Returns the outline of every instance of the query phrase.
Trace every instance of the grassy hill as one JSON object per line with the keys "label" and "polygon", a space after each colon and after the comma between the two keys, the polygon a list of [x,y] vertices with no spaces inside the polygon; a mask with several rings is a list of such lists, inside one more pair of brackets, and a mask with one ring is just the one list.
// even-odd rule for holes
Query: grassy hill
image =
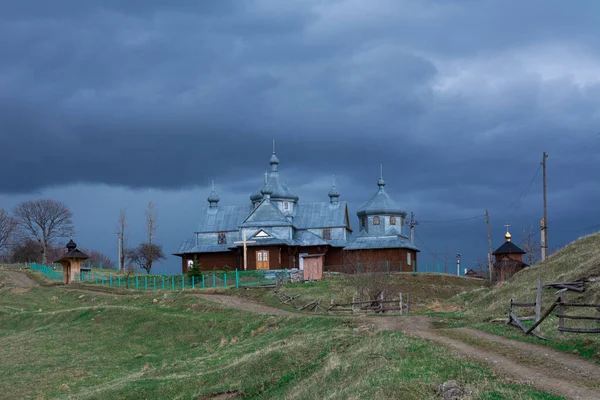
{"label": "grassy hill", "polygon": [[[392,274],[386,285],[386,293],[392,298],[398,298],[401,291],[406,303],[406,295],[410,293],[410,307],[413,312],[420,311],[434,307],[460,293],[482,288],[484,284],[482,280],[457,277],[453,275],[431,273],[433,274]],[[287,283],[281,291],[290,296],[299,296],[295,302],[300,303],[321,300],[323,305],[328,305],[331,299],[336,303],[347,303],[351,301],[356,292],[356,288],[352,281],[354,277],[341,275],[322,281],[307,283]],[[243,296],[251,296],[275,307],[290,308],[282,305],[272,291],[248,291],[240,290],[239,294]]]}
{"label": "grassy hill", "polygon": [[435,387],[446,380],[456,379],[470,391],[473,399],[557,399],[532,388],[504,380],[487,367],[455,356],[448,350],[423,340],[406,336],[398,332],[375,332],[347,318],[270,316],[253,314],[226,308],[200,299],[196,295],[178,293],[121,295],[73,292],[59,286],[24,288],[13,287],[0,270],[0,387],[5,388],[1,397],[8,399],[168,398],[195,399],[239,398],[268,399],[274,398],[299,399],[327,398],[336,399],[438,399]]}
{"label": "grassy hill", "polygon": [[[569,281],[584,278],[598,279],[586,287],[586,292],[580,294],[571,292],[566,293],[567,299],[576,301],[600,303],[600,232],[579,239],[549,257],[545,261],[529,267],[521,271],[499,287],[474,291],[460,296],[460,300],[466,304],[467,314],[474,314],[484,316],[488,319],[506,315],[510,299],[522,302],[531,302],[535,301],[537,286],[537,280],[541,279],[544,283],[549,282]],[[556,289],[543,289],[543,304],[551,304],[556,298]]]}
{"label": "grassy hill", "polygon": [[[448,301],[464,310],[452,317],[450,327],[466,323],[477,328],[514,339],[547,345],[563,351],[577,354],[600,363],[600,335],[567,333],[560,337],[557,330],[558,322],[555,313],[547,318],[541,325],[541,333],[550,340],[545,342],[530,336],[525,336],[519,329],[503,324],[494,324],[487,322],[494,318],[507,317],[511,298],[518,302],[534,302],[536,297],[537,279],[541,279],[544,283],[575,280],[585,278],[592,280],[584,293],[566,292],[564,297],[568,302],[600,304],[600,232],[579,239],[560,250],[542,262],[521,271],[500,286],[492,288],[484,288],[460,294]],[[543,288],[542,305],[543,310],[555,301],[557,289]],[[566,326],[591,328],[600,326],[594,321],[568,320]],[[600,315],[594,309],[579,309],[571,313],[577,315]],[[534,315],[534,309],[520,309],[517,315]],[[529,326],[533,322],[524,322]]]}

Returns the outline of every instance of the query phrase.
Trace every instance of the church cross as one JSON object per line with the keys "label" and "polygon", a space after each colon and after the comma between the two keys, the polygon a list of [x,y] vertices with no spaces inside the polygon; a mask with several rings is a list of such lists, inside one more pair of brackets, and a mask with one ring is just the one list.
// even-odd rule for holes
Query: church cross
{"label": "church cross", "polygon": [[506,228],[507,234],[509,231],[509,227],[510,229],[511,225],[507,223],[504,225]]}
{"label": "church cross", "polygon": [[244,271],[248,270],[247,269],[247,244],[252,244],[257,242],[255,241],[250,241],[246,240],[246,232],[244,229],[242,232],[242,241],[237,241],[233,243],[236,244],[243,244],[243,253],[244,267]]}

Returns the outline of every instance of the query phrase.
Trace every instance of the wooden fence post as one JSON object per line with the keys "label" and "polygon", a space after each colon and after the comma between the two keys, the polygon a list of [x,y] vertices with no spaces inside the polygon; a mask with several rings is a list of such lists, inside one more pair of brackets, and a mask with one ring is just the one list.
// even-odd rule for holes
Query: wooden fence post
{"label": "wooden fence post", "polygon": [[384,302],[383,304],[384,299],[384,295],[382,291],[380,294],[380,310],[383,312],[385,312],[384,307]]}
{"label": "wooden fence post", "polygon": [[352,311],[353,314],[354,312],[354,308],[355,296],[353,296],[352,301],[351,307]]}
{"label": "wooden fence post", "polygon": [[400,314],[404,313],[403,312],[402,294],[402,293],[403,292],[399,292],[399,306]]}
{"label": "wooden fence post", "polygon": [[560,330],[560,328],[564,328],[564,320],[563,316],[565,313],[565,307],[563,304],[564,299],[563,296],[563,290],[559,291],[559,300],[558,315],[559,333],[559,337],[562,338],[564,337],[564,332]]}
{"label": "wooden fence post", "polygon": [[[537,323],[540,319],[541,313],[542,293],[542,282],[539,278],[537,282],[538,283],[537,287],[536,304],[535,308],[536,318]],[[540,326],[539,325],[534,329],[539,333],[540,331]]]}
{"label": "wooden fence post", "polygon": [[410,293],[407,293],[406,306],[406,314],[409,314],[410,304],[409,306],[410,302]]}

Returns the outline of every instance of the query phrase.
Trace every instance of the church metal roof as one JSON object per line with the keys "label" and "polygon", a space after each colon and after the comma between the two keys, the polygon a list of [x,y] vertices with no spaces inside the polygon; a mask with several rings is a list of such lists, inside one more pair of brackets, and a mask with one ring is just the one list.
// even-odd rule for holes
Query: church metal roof
{"label": "church metal roof", "polygon": [[360,217],[370,215],[382,214],[401,215],[405,216],[406,212],[392,199],[384,189],[385,185],[383,178],[381,178],[378,182],[379,189],[374,196],[357,211],[357,215]]}
{"label": "church metal roof", "polygon": [[421,250],[412,244],[410,242],[407,237],[401,236],[359,236],[345,247],[346,250],[356,250],[379,249],[392,249],[397,248],[414,250],[418,252]]}
{"label": "church metal roof", "polygon": [[257,227],[286,226],[292,226],[291,221],[276,207],[269,201],[263,200],[240,225],[242,227]]}
{"label": "church metal roof", "polygon": [[237,231],[240,224],[250,213],[253,209],[252,205],[248,205],[244,206],[221,206],[213,208],[203,207],[200,211],[200,215],[197,233],[221,232],[230,231]]}
{"label": "church metal roof", "polygon": [[325,202],[316,202],[305,204],[300,203],[297,206],[296,214],[293,220],[295,226],[299,229],[323,228],[334,227],[344,227],[348,225],[346,220],[347,212],[347,202],[341,202],[333,203]]}
{"label": "church metal roof", "polygon": [[300,199],[293,190],[284,182],[280,181],[278,169],[279,160],[274,151],[269,161],[272,170],[267,175],[265,181],[265,185],[253,192],[250,196],[251,201],[254,202],[261,200],[263,197],[263,193],[266,189],[271,192],[271,199],[297,201]]}
{"label": "church metal roof", "polygon": [[268,172],[266,185],[262,186],[250,195],[250,199],[254,202],[262,199],[263,195],[262,191],[267,187],[271,192],[271,199],[284,200],[297,201],[300,199],[293,190],[284,182],[280,181],[278,172]]}

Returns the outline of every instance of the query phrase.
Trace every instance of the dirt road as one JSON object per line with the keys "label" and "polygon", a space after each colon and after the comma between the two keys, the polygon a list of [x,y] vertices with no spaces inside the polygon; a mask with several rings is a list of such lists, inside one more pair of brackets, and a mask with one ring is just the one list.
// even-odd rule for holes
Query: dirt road
{"label": "dirt road", "polygon": [[[556,351],[550,348],[516,341],[469,328],[445,329],[432,329],[428,317],[420,316],[371,317],[357,317],[357,322],[361,325],[365,324],[374,325],[377,330],[398,330],[413,336],[432,341],[449,348],[460,356],[470,358],[489,365],[500,374],[521,383],[532,385],[542,390],[572,399],[600,399],[600,366],[572,355]],[[220,295],[200,294],[199,297],[209,301],[214,301],[225,306],[256,313],[263,314],[293,316],[313,316],[309,314],[301,314],[261,304],[251,300],[234,296]]]}

